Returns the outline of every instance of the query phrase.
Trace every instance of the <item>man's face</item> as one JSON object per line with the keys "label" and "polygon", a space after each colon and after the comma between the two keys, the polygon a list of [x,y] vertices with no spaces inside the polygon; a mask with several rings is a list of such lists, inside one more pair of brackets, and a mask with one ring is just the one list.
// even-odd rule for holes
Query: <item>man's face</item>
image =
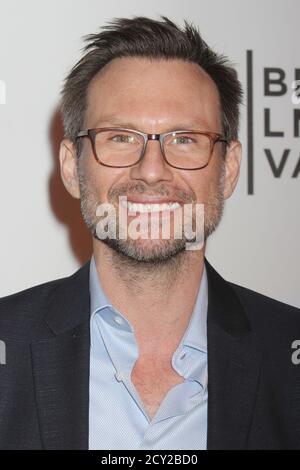
{"label": "man's face", "polygon": [[[209,131],[222,133],[221,117],[218,92],[216,86],[206,73],[198,65],[178,60],[159,60],[151,61],[145,58],[118,58],[106,65],[94,78],[90,85],[88,93],[88,102],[84,128],[111,127],[125,127],[153,134],[183,129]],[[158,196],[184,203],[203,203],[205,212],[205,239],[212,233],[219,223],[223,211],[225,167],[221,142],[215,145],[213,155],[208,166],[200,170],[182,170],[173,168],[164,161],[158,141],[149,141],[143,160],[130,168],[111,168],[100,165],[94,158],[89,140],[83,139],[82,151],[78,163],[78,172],[82,214],[86,223],[95,236],[98,219],[95,211],[100,203],[107,202],[114,204],[118,217],[118,208],[119,196],[127,196],[128,201],[151,196]],[[185,250],[186,238],[176,239],[171,236],[170,240],[132,239],[106,239],[102,241],[115,250],[139,261],[163,261],[175,256]],[[128,216],[128,224],[132,220],[133,216]]]}

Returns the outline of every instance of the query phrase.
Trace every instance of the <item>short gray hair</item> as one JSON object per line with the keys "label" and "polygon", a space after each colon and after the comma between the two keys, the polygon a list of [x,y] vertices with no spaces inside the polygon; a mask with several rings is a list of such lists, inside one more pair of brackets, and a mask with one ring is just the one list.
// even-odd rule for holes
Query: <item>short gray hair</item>
{"label": "short gray hair", "polygon": [[131,19],[127,18],[115,18],[102,28],[101,33],[91,34],[85,37],[86,44],[84,48],[85,54],[71,70],[65,80],[62,92],[61,107],[64,125],[65,137],[75,143],[77,134],[83,127],[87,102],[87,93],[89,85],[94,76],[111,60],[122,57],[145,57],[151,59],[180,59],[198,64],[205,70],[217,86],[219,94],[222,115],[221,119],[224,136],[229,142],[238,138],[239,120],[239,106],[242,101],[242,88],[236,72],[226,56],[214,52],[202,38],[198,29],[184,19],[185,28],[181,28],[165,16],[161,16],[162,21],[140,16],[136,16]]}

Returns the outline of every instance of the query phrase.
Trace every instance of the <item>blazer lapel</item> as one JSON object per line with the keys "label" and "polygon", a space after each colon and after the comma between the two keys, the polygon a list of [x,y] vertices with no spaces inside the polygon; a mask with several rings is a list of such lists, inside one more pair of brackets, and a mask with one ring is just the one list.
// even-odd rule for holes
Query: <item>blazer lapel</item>
{"label": "blazer lapel", "polygon": [[238,296],[230,284],[219,275],[205,259],[208,279],[208,318],[207,323],[208,345],[208,426],[207,449],[245,449],[247,445],[247,439],[250,428],[258,382],[261,354],[254,339],[254,334],[251,330],[248,318]]}
{"label": "blazer lapel", "polygon": [[90,334],[89,318],[90,314],[89,289],[89,262],[72,276],[60,284],[54,291],[50,300],[45,320],[53,335],[50,339],[38,341],[31,344],[34,383],[42,443],[44,449],[88,449],[89,382]]}

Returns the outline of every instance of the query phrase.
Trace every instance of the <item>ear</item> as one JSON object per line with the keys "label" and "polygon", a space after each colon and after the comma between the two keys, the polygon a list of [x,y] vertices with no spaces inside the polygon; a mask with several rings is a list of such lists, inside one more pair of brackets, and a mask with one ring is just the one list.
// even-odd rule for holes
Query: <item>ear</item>
{"label": "ear", "polygon": [[60,163],[60,169],[61,177],[65,187],[70,194],[75,198],[80,199],[80,195],[78,175],[77,168],[77,158],[75,146],[69,139],[63,139],[60,145],[59,157]]}
{"label": "ear", "polygon": [[229,145],[226,152],[225,159],[225,165],[224,188],[224,198],[227,199],[232,195],[236,186],[239,176],[240,168],[242,153],[242,147],[240,141],[232,141]]}

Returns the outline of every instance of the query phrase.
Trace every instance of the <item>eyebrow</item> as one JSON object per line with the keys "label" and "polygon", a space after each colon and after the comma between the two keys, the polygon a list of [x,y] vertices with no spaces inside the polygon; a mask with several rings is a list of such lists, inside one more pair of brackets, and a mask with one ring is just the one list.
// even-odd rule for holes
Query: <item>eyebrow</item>
{"label": "eyebrow", "polygon": [[[108,115],[101,117],[97,123],[97,127],[105,126],[108,127],[120,127],[129,128],[135,130],[140,130],[138,126],[132,122],[122,120],[115,115]],[[163,132],[170,132],[176,130],[193,130],[193,128],[197,129],[201,129],[203,126],[201,123],[193,120],[185,123],[182,122],[176,123],[176,125],[170,127]]]}

